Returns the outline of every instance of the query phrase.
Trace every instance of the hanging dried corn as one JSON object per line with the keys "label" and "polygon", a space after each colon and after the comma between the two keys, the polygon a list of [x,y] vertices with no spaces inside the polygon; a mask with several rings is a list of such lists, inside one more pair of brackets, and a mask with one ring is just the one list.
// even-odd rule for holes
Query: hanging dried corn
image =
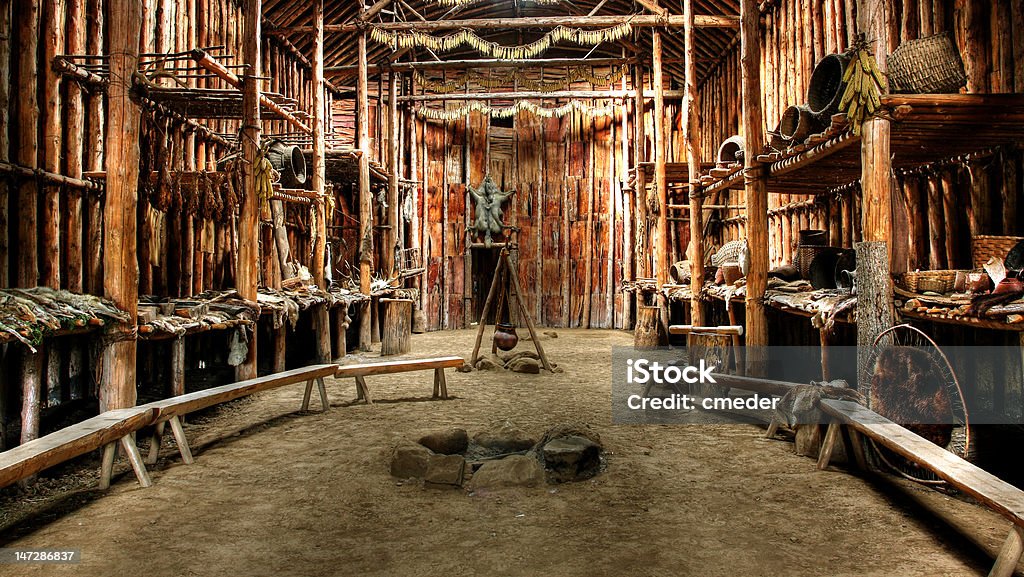
{"label": "hanging dried corn", "polygon": [[565,79],[550,81],[534,80],[520,70],[514,70],[506,74],[488,76],[475,71],[468,71],[458,78],[447,80],[435,80],[426,78],[420,71],[413,71],[413,79],[417,86],[427,92],[447,94],[467,89],[471,82],[490,90],[515,86],[530,91],[551,92],[568,89],[575,82],[585,82],[595,85],[610,85],[620,82],[626,71],[626,66],[613,68],[608,74],[599,75],[594,73],[592,68],[578,67],[570,68]]}
{"label": "hanging dried corn", "polygon": [[375,26],[370,26],[370,38],[376,42],[387,45],[393,50],[424,48],[439,52],[449,52],[466,44],[481,54],[492,58],[517,60],[537,57],[554,45],[562,43],[570,43],[580,46],[596,46],[603,43],[617,41],[629,35],[633,29],[630,23],[624,23],[613,27],[597,30],[587,30],[558,26],[537,40],[528,44],[513,46],[505,46],[482,38],[472,30],[463,30],[439,37],[419,31],[405,32],[393,32],[381,29]]}
{"label": "hanging dried corn", "polygon": [[450,109],[440,109],[421,106],[416,109],[418,117],[432,120],[449,121],[457,120],[474,111],[493,118],[510,118],[521,112],[526,112],[542,118],[561,118],[571,113],[576,112],[592,117],[599,116],[608,116],[614,114],[616,104],[610,104],[600,107],[596,107],[579,100],[572,100],[566,104],[555,108],[548,108],[540,106],[528,101],[518,101],[512,106],[501,108],[493,108],[483,102],[472,102],[461,107]]}
{"label": "hanging dried corn", "polygon": [[870,50],[863,34],[859,35],[850,51],[851,57],[844,73],[843,81],[847,84],[838,109],[846,114],[852,126],[855,136],[860,134],[862,124],[873,115],[881,106],[881,94],[889,88],[884,74],[879,70],[873,54]]}

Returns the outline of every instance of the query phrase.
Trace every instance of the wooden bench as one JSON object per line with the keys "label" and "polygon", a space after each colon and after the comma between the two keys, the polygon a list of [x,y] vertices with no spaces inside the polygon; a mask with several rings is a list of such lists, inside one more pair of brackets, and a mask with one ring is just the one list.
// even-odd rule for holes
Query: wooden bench
{"label": "wooden bench", "polygon": [[152,438],[147,463],[155,463],[157,459],[165,424],[169,422],[183,462],[191,465],[193,458],[182,425],[180,417],[195,411],[264,391],[305,381],[306,385],[301,408],[307,411],[314,382],[318,385],[322,409],[326,411],[329,407],[323,378],[334,374],[339,366],[332,364],[322,364],[289,370],[157,401],[139,406],[153,411],[152,423],[157,426]]}
{"label": "wooden bench", "polygon": [[116,446],[119,441],[127,455],[141,486],[149,487],[151,482],[131,434],[152,423],[155,411],[151,408],[135,407],[109,411],[15,447],[0,454],[0,487],[4,487],[60,463],[102,447],[103,451],[100,480],[100,489],[109,488]]}
{"label": "wooden bench", "polygon": [[832,419],[827,431],[818,462],[818,469],[825,469],[828,465],[835,445],[841,441],[841,428],[845,427],[850,436],[853,452],[858,464],[864,467],[862,436],[869,438],[893,451],[897,454],[929,470],[953,486],[1010,520],[1013,524],[990,572],[990,577],[1008,577],[1012,575],[1024,551],[1024,491],[1019,489],[863,406],[849,401],[822,400],[820,406]]}
{"label": "wooden bench", "polygon": [[339,366],[335,374],[335,378],[355,378],[357,399],[364,399],[368,405],[373,403],[365,380],[365,376],[401,373],[422,370],[434,369],[433,392],[433,398],[448,399],[444,369],[462,366],[465,362],[463,358],[454,356],[436,358],[404,360],[376,363],[368,363]]}

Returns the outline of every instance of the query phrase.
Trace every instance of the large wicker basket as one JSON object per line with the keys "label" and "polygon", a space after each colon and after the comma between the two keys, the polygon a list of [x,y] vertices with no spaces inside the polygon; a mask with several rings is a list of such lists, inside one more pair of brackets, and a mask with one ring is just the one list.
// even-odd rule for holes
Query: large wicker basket
{"label": "large wicker basket", "polygon": [[904,42],[886,59],[891,91],[897,93],[955,93],[968,82],[961,57],[951,37],[946,32],[916,40]]}
{"label": "large wicker basket", "polygon": [[945,293],[949,292],[954,289],[957,272],[956,270],[936,270],[932,271],[911,271],[902,274],[900,280],[902,285],[908,290],[915,293],[930,291],[928,292]]}
{"label": "large wicker basket", "polygon": [[1001,261],[1006,257],[1008,252],[1019,242],[1024,239],[1024,237],[1014,236],[1002,236],[980,235],[972,238],[972,261],[975,268],[981,268],[992,256]]}

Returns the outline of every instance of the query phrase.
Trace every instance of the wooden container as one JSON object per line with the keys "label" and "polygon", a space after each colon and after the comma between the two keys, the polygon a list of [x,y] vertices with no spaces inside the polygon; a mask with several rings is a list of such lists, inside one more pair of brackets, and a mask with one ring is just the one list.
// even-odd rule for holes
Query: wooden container
{"label": "wooden container", "polygon": [[654,306],[641,305],[637,307],[637,313],[636,326],[634,332],[634,348],[649,348],[661,346],[667,344],[667,335],[665,334],[660,321],[660,307]]}
{"label": "wooden container", "polygon": [[939,293],[944,293],[953,291],[956,285],[957,275],[960,271],[952,270],[938,270],[934,271],[912,271],[904,273],[901,277],[901,284],[908,290],[912,292],[922,292],[929,291]]}
{"label": "wooden container", "polygon": [[411,351],[412,299],[393,299],[381,298],[380,303],[384,308],[384,324],[381,341],[381,356],[403,354]]}
{"label": "wooden container", "polygon": [[1019,236],[1006,236],[980,235],[972,238],[972,258],[973,266],[980,269],[992,256],[1002,261],[1013,247],[1024,238]]}

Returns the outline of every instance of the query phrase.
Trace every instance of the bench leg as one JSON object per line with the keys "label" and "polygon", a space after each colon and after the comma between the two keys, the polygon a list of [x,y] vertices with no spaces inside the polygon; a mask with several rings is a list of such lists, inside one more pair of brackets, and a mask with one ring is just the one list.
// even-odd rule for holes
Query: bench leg
{"label": "bench leg", "polygon": [[171,429],[183,461],[186,464],[192,464],[194,461],[192,454],[179,417],[175,414],[170,420]]}
{"label": "bench leg", "polygon": [[323,411],[327,411],[329,407],[326,390],[325,384],[323,378],[319,377],[317,380],[317,384],[319,391]]}
{"label": "bench leg", "polygon": [[766,431],[765,438],[771,439],[775,437],[780,426],[779,421],[774,417],[773,417]]}
{"label": "bench leg", "polygon": [[151,465],[157,463],[159,455],[159,451],[162,443],[162,438],[164,433],[166,422],[160,422],[155,427],[153,434],[150,438],[150,447],[146,462],[146,463]]}
{"label": "bench leg", "polygon": [[150,487],[152,484],[141,455],[131,434],[120,438],[121,445],[127,455],[139,482],[142,487]]}
{"label": "bench leg", "polygon": [[365,399],[367,404],[374,404],[371,397],[364,377],[360,376],[356,376],[355,378],[357,386],[357,390],[360,394],[360,398]]}
{"label": "bench leg", "polygon": [[862,436],[855,430],[851,427],[846,427],[846,431],[849,437],[851,451],[853,455],[858,468],[864,471],[868,471],[869,467]]}
{"label": "bench leg", "polygon": [[990,572],[988,577],[1010,577],[1012,576],[1024,550],[1024,530],[1020,526],[1014,525],[1009,535],[1001,548],[995,563]]}
{"label": "bench leg", "polygon": [[434,398],[438,398],[438,393],[440,393],[440,398],[444,399],[448,399],[448,395],[446,385],[446,377],[443,369],[438,367],[435,371]]}
{"label": "bench leg", "polygon": [[308,409],[310,399],[313,385],[314,381],[311,379],[307,381],[307,382],[301,407],[301,411],[307,411]]}
{"label": "bench leg", "polygon": [[826,469],[829,465],[834,447],[840,438],[840,423],[834,422],[829,424],[818,458],[817,467],[820,471]]}
{"label": "bench leg", "polygon": [[109,488],[111,479],[114,460],[116,453],[117,442],[112,442],[103,447],[99,485],[100,490],[105,490]]}

